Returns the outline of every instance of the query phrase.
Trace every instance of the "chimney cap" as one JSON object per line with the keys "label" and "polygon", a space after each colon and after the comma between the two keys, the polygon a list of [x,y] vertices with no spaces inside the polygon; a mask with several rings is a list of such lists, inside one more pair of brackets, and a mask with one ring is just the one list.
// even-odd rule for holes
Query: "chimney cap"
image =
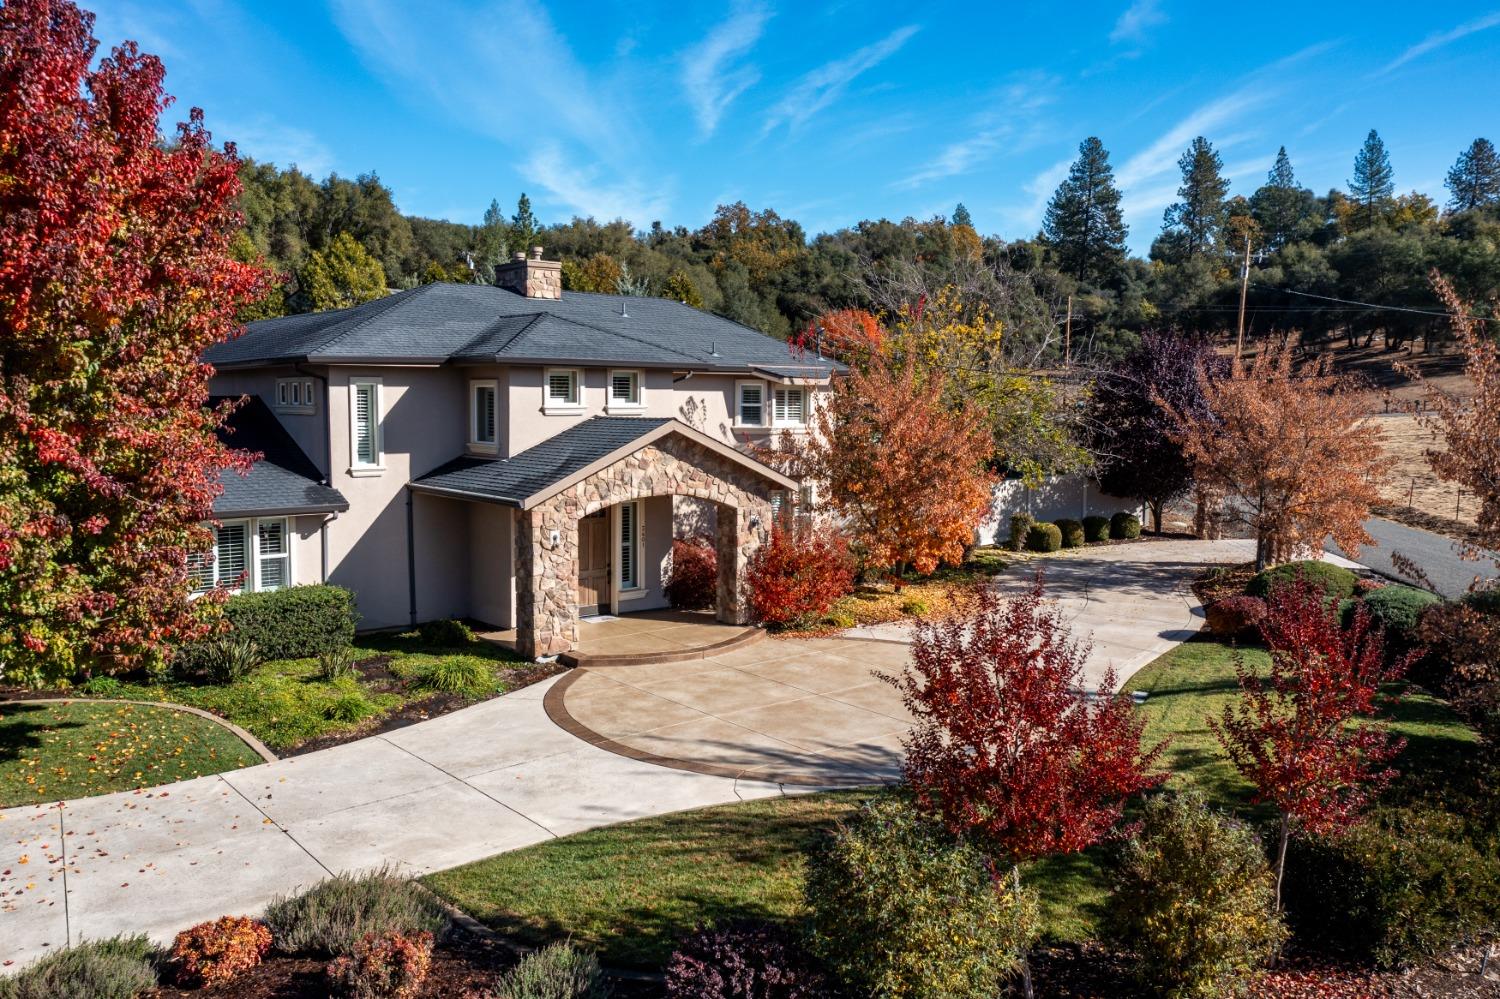
{"label": "chimney cap", "polygon": [[512,260],[516,262],[522,262],[526,260],[526,254],[522,251],[515,251],[512,255]]}
{"label": "chimney cap", "polygon": [[531,259],[536,260],[542,259],[543,249],[542,245],[534,245],[531,249]]}

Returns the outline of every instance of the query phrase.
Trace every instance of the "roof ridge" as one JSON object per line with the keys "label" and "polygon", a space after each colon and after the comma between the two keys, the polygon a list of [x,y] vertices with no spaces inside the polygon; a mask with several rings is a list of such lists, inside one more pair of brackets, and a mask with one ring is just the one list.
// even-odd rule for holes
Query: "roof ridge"
{"label": "roof ridge", "polygon": [[664,351],[695,363],[701,360],[694,356],[667,346],[590,323],[559,315],[553,312],[543,312],[538,314],[538,318],[545,316],[582,328],[602,333],[655,349]]}
{"label": "roof ridge", "polygon": [[[424,292],[436,286],[435,282],[403,290],[384,298],[361,304],[375,304],[374,308],[352,325],[317,346],[314,350],[305,352],[309,356],[316,352],[323,352],[336,343],[361,329],[371,322],[400,305],[420,296]],[[353,306],[351,310],[361,307]]]}

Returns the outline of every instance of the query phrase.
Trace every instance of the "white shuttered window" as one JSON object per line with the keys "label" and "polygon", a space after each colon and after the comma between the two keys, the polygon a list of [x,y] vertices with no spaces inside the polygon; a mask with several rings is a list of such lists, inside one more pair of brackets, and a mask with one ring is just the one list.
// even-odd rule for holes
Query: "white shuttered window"
{"label": "white shuttered window", "polygon": [[378,380],[351,381],[351,466],[357,469],[379,469],[383,463],[380,416],[380,384]]}
{"label": "white shuttered window", "polygon": [[292,573],[289,522],[285,517],[225,522],[214,529],[214,543],[209,551],[189,557],[189,570],[193,593],[204,593],[216,586],[235,591],[259,591],[279,589],[292,585]]}
{"label": "white shuttered window", "polygon": [[641,405],[639,372],[634,371],[625,371],[617,370],[610,373],[610,392],[608,402],[611,407],[632,407]]}
{"label": "white shuttered window", "polygon": [[639,570],[639,503],[620,504],[620,575],[619,584],[622,591],[640,587]]}
{"label": "white shuttered window", "polygon": [[803,388],[776,388],[774,396],[774,422],[779,425],[801,425],[805,423],[805,393]]}
{"label": "white shuttered window", "polygon": [[248,574],[249,566],[249,538],[248,523],[225,523],[216,529],[215,556],[215,580],[217,585],[230,589],[248,588],[251,584]]}
{"label": "white shuttered window", "polygon": [[264,519],[257,522],[257,576],[254,587],[258,590],[270,590],[283,588],[290,583],[289,562],[289,550],[287,536],[287,523],[285,519]]}
{"label": "white shuttered window", "polygon": [[579,404],[578,374],[577,370],[559,369],[548,370],[546,377],[546,397],[545,401],[548,406],[575,406]]}
{"label": "white shuttered window", "polygon": [[496,412],[497,390],[495,382],[475,382],[472,387],[472,412],[471,443],[492,446],[496,443]]}

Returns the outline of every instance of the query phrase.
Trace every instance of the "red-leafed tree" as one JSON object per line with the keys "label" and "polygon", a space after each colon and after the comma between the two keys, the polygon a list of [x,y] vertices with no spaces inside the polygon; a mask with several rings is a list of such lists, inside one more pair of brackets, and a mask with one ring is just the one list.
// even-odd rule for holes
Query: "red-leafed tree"
{"label": "red-leafed tree", "polygon": [[749,561],[747,575],[752,615],[757,621],[777,626],[793,626],[810,623],[830,610],[834,602],[853,589],[853,568],[847,545],[840,535],[830,529],[814,530],[811,525],[795,523],[789,526],[774,525],[770,540],[758,548]]}
{"label": "red-leafed tree", "polygon": [[205,411],[209,369],[198,360],[204,349],[236,332],[236,310],[262,296],[268,281],[262,269],[233,260],[230,246],[239,227],[237,161],[232,146],[216,153],[196,108],[168,143],[157,130],[165,106],[162,64],[127,41],[94,66],[93,16],[62,0],[8,0],[0,9],[0,532],[0,671],[8,682],[67,677],[81,668],[120,668],[148,660],[171,641],[200,630],[205,613],[188,602],[188,556],[210,542],[205,529],[220,472],[245,463],[218,442],[213,432],[226,413]]}
{"label": "red-leafed tree", "polygon": [[905,775],[920,808],[937,816],[953,834],[974,841],[999,862],[1010,866],[1012,879],[1019,885],[1019,863],[1038,857],[1080,851],[1104,839],[1119,821],[1128,797],[1160,784],[1166,776],[1152,770],[1164,746],[1142,747],[1144,722],[1128,698],[1114,696],[1116,676],[1107,671],[1097,692],[1085,690],[1083,669],[1088,649],[1072,639],[1056,605],[1045,601],[1041,576],[1025,594],[1008,599],[985,587],[949,616],[918,623],[909,666],[894,681],[915,721],[905,741]]}
{"label": "red-leafed tree", "polygon": [[1272,804],[1280,814],[1280,836],[1275,863],[1278,910],[1288,839],[1294,830],[1327,835],[1352,823],[1366,804],[1397,776],[1388,766],[1406,742],[1367,720],[1375,717],[1380,686],[1399,678],[1417,652],[1390,662],[1380,633],[1361,602],[1348,628],[1341,627],[1339,608],[1319,587],[1301,580],[1273,589],[1258,627],[1271,651],[1270,675],[1263,680],[1242,661],[1236,666],[1242,694],[1237,704],[1226,706],[1221,717],[1208,722],[1239,772],[1255,786],[1255,801]]}

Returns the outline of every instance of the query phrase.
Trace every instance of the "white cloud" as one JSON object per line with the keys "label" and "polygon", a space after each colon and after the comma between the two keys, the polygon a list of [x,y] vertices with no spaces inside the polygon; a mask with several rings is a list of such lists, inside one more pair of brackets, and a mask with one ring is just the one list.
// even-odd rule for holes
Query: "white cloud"
{"label": "white cloud", "polygon": [[899,50],[920,28],[915,25],[909,25],[898,29],[879,41],[858,50],[846,57],[825,64],[801,77],[772,109],[762,129],[762,137],[784,124],[791,130],[796,130],[814,116],[838,100],[857,77],[878,65]]}
{"label": "white cloud", "polygon": [[760,73],[752,66],[734,66],[735,62],[751,50],[762,34],[770,13],[764,6],[754,5],[737,10],[732,16],[718,25],[683,57],[682,82],[701,134],[705,138],[713,134],[726,108],[746,90],[760,80]]}
{"label": "white cloud", "polygon": [[640,228],[665,216],[670,204],[668,192],[659,181],[650,187],[625,180],[606,182],[599,177],[613,172],[602,166],[581,167],[556,143],[543,143],[521,165],[520,172],[525,178],[545,190],[553,203],[565,206],[575,214],[595,217],[601,220],[627,219]]}
{"label": "white cloud", "polygon": [[1168,18],[1159,8],[1159,0],[1135,0],[1118,18],[1109,36],[1110,42],[1116,44],[1124,42],[1143,42],[1148,29],[1166,23]]}
{"label": "white cloud", "polygon": [[1382,75],[1390,72],[1411,61],[1472,34],[1500,25],[1500,11],[1496,11],[1447,31],[1434,34],[1407,49],[1380,70],[1377,75]]}
{"label": "white cloud", "polygon": [[1038,112],[1053,101],[1056,77],[1038,77],[1027,81],[1017,82],[1005,87],[996,99],[997,109],[977,116],[971,121],[969,136],[946,146],[931,161],[893,185],[897,190],[914,188],[935,180],[966,173],[1003,149],[1013,154],[1030,147],[1038,136],[1035,119]]}
{"label": "white cloud", "polygon": [[1001,214],[1011,223],[1030,232],[1039,229],[1048,203],[1058,187],[1067,176],[1075,158],[1070,156],[1055,163],[1036,175],[1022,187],[1029,198],[1025,203],[1001,208]]}
{"label": "white cloud", "polygon": [[262,114],[249,121],[222,121],[212,129],[216,142],[234,141],[240,155],[261,162],[269,162],[283,168],[295,165],[305,174],[319,180],[335,169],[334,154],[314,133],[278,122]]}

